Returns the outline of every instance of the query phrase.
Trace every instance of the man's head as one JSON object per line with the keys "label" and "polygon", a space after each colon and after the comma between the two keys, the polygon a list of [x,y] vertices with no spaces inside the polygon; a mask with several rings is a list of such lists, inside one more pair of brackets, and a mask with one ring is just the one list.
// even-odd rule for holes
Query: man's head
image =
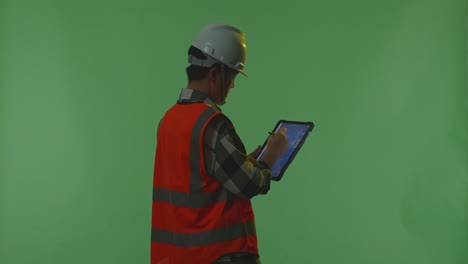
{"label": "man's head", "polygon": [[246,52],[245,35],[238,29],[229,25],[223,24],[210,24],[203,29],[197,36],[190,47],[188,53],[190,67],[189,65],[186,70],[189,83],[188,87],[194,89],[207,93],[215,103],[221,105],[225,103],[225,99],[230,89],[234,87],[234,80],[238,73],[246,75],[243,71],[246,58]]}

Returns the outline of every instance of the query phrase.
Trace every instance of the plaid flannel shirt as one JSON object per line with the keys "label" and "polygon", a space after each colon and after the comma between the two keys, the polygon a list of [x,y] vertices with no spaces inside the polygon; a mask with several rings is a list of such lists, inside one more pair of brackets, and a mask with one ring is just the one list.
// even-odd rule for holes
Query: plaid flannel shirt
{"label": "plaid flannel shirt", "polygon": [[[270,190],[271,171],[267,164],[252,157],[247,155],[244,145],[236,132],[234,128],[224,115],[217,115],[208,123],[203,136],[203,140],[205,164],[208,174],[220,182],[225,188],[236,196],[249,199],[259,194],[265,194]],[[178,103],[187,103],[202,102],[208,105],[214,110],[222,113],[221,109],[205,94],[201,92],[187,88],[181,91]]]}

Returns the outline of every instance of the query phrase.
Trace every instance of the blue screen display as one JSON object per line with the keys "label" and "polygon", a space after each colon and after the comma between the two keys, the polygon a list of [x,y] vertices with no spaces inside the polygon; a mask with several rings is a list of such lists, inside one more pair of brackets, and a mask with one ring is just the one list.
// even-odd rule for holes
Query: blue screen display
{"label": "blue screen display", "polygon": [[[274,132],[275,133],[284,127],[287,128],[286,133],[288,140],[288,150],[277,160],[272,169],[272,177],[278,177],[281,171],[284,167],[296,148],[297,148],[302,138],[303,138],[310,128],[309,125],[298,124],[286,123],[281,123]],[[257,160],[260,160],[266,151],[267,147],[265,147],[258,156]]]}

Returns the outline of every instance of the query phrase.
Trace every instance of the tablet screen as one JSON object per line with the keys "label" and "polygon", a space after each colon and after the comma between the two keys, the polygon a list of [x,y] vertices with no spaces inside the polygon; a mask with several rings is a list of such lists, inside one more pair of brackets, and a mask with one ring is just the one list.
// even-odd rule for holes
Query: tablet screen
{"label": "tablet screen", "polygon": [[[284,127],[287,128],[286,135],[288,139],[288,145],[289,145],[288,149],[276,162],[273,167],[271,171],[272,173],[272,177],[278,177],[286,164],[291,157],[303,138],[311,128],[311,126],[307,124],[284,123],[280,123],[274,132],[275,133]],[[259,159],[265,154],[266,146],[260,153],[257,158],[257,160],[261,160]]]}

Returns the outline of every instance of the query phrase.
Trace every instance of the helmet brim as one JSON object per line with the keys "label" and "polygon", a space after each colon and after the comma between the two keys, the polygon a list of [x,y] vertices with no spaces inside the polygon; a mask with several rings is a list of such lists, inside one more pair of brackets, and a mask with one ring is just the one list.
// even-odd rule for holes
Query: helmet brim
{"label": "helmet brim", "polygon": [[237,70],[237,71],[246,77],[248,77],[248,75],[242,70]]}

